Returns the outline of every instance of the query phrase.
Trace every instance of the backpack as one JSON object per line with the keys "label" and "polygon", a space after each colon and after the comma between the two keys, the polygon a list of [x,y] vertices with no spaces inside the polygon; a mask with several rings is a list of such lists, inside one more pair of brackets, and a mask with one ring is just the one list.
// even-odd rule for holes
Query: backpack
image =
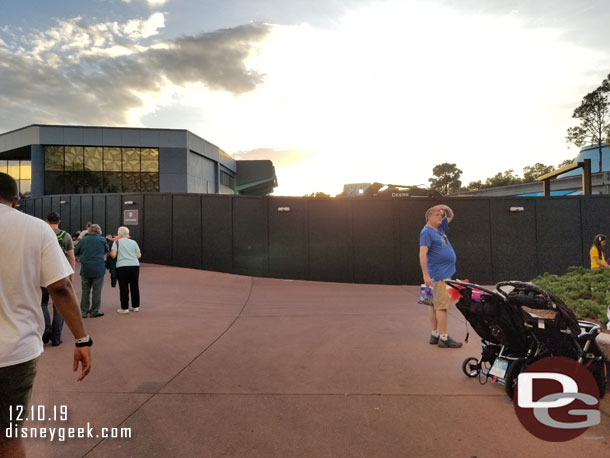
{"label": "backpack", "polygon": [[64,235],[66,234],[66,231],[61,231],[60,233],[56,235],[58,242],[64,253],[65,255],[67,252],[67,251],[63,242]]}

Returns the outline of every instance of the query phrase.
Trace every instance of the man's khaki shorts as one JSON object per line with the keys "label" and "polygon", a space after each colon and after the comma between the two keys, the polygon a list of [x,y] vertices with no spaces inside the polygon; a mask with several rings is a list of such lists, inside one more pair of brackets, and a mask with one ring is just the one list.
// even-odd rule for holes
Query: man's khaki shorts
{"label": "man's khaki shorts", "polygon": [[[27,414],[29,402],[33,384],[37,369],[38,357],[32,360],[12,366],[0,367],[0,438],[6,437],[6,428],[10,427],[15,428]],[[17,418],[19,416],[23,417],[21,419]]]}
{"label": "man's khaki shorts", "polygon": [[447,290],[447,285],[444,280],[433,282],[433,288],[432,286],[433,294],[433,306],[435,310],[447,310],[450,308],[451,302],[449,294]]}

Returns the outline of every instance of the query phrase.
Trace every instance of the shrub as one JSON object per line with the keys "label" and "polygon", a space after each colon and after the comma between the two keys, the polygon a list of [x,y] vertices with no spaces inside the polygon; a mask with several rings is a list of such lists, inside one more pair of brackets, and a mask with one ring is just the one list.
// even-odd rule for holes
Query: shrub
{"label": "shrub", "polygon": [[553,293],[572,309],[578,319],[583,319],[598,322],[607,327],[608,321],[606,311],[610,301],[610,269],[601,269],[593,270],[582,267],[570,267],[565,275],[559,276],[547,273],[533,279],[533,283]]}

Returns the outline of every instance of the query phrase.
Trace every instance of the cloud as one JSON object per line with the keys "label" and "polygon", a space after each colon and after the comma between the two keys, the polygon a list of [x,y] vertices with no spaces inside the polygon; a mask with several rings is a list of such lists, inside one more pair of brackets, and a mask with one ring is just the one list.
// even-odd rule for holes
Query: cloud
{"label": "cloud", "polygon": [[204,80],[209,87],[216,89],[222,89],[235,93],[249,92],[262,82],[262,75],[247,69],[244,63],[250,53],[250,43],[258,41],[264,37],[269,30],[268,26],[261,24],[251,24],[178,39],[168,45],[167,49],[155,49],[148,51],[144,60],[154,68],[162,68],[166,77],[177,85]]}
{"label": "cloud", "polygon": [[167,2],[167,0],[147,0],[147,5],[148,3],[149,7],[154,8],[164,6]]}
{"label": "cloud", "polygon": [[145,21],[137,20],[132,20],[128,21],[124,28],[125,32],[130,39],[134,40],[151,37],[159,33],[159,29],[162,29],[165,25],[165,18],[163,13],[158,12],[151,15],[149,19]]}
{"label": "cloud", "polygon": [[50,64],[65,62],[74,63],[84,56],[107,56],[111,57],[130,54],[146,49],[139,43],[143,40],[158,35],[165,25],[165,15],[158,12],[145,19],[132,19],[124,23],[112,22],[89,24],[81,17],[57,21],[57,25],[45,31],[33,33],[23,38],[6,30],[6,34],[12,41],[14,54]]}
{"label": "cloud", "polygon": [[[165,5],[168,1],[169,0],[136,0],[136,2],[140,2],[145,3],[149,6],[148,7],[152,9],[161,7]],[[122,0],[124,3],[131,4],[133,0]]]}
{"label": "cloud", "polygon": [[143,108],[147,101],[153,100],[169,86],[198,85],[209,90],[240,94],[251,91],[263,81],[263,76],[246,65],[250,52],[269,32],[270,26],[263,24],[252,24],[166,41],[157,40],[156,36],[164,26],[164,13],[155,13],[145,19],[133,19],[123,23],[111,22],[88,25],[82,18],[64,19],[48,30],[24,37],[6,30],[0,32],[0,83],[0,128],[9,129],[32,123],[69,123],[107,125],[131,125],[130,113]]}

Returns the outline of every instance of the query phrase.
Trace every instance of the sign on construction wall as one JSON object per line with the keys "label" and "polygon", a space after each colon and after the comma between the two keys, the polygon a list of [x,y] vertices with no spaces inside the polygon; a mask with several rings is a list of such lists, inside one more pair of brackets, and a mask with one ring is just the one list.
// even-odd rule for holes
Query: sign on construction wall
{"label": "sign on construction wall", "polygon": [[123,224],[126,226],[131,225],[133,226],[138,225],[138,210],[124,210]]}

